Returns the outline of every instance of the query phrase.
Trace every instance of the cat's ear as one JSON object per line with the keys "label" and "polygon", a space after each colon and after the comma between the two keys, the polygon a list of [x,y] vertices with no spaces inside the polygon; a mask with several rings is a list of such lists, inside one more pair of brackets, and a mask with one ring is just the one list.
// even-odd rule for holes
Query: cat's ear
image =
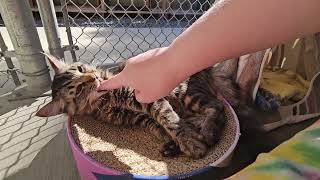
{"label": "cat's ear", "polygon": [[57,58],[49,54],[48,54],[41,52],[42,54],[46,56],[49,62],[56,74],[58,74],[66,65],[65,63],[61,61]]}
{"label": "cat's ear", "polygon": [[36,116],[41,117],[48,117],[58,115],[58,114],[62,114],[63,112],[63,108],[61,102],[58,100],[54,100],[50,102],[41,108],[36,114]]}

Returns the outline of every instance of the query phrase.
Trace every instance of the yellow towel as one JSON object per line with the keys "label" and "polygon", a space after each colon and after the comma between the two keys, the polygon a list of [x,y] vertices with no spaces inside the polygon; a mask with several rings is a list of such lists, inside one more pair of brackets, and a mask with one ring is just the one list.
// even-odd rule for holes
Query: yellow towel
{"label": "yellow towel", "polygon": [[309,86],[310,83],[302,78],[301,76],[294,72],[289,70],[279,69],[268,67],[266,67],[263,72],[262,75],[262,80],[259,88],[268,92],[275,96],[279,97],[282,103],[286,104],[288,100],[296,102],[302,99],[306,94],[308,90]]}

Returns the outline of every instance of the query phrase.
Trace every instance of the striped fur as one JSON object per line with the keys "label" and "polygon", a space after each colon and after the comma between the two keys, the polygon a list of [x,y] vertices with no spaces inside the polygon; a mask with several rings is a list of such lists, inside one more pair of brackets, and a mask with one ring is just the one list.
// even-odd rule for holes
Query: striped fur
{"label": "striped fur", "polygon": [[[119,89],[100,92],[96,92],[96,89],[102,80],[112,77],[115,74],[105,70],[92,67],[79,63],[69,65],[61,63],[54,63],[58,60],[51,56],[48,57],[51,64],[57,64],[61,67],[54,68],[56,73],[52,84],[52,101],[37,112],[37,116],[50,116],[62,113],[65,113],[71,116],[78,115],[88,115],[93,117],[98,120],[113,124],[126,126],[139,125],[148,128],[151,133],[164,142],[164,147],[161,151],[164,156],[176,155],[180,151],[193,158],[202,158],[210,148],[219,140],[220,134],[223,129],[225,122],[224,109],[222,103],[216,98],[218,93],[228,95],[233,104],[237,103],[236,91],[231,81],[218,71],[211,68],[206,69],[192,76],[177,87],[166,97],[149,104],[141,104],[135,98],[133,89],[124,87]],[[122,71],[119,68],[115,73]],[[224,87],[229,90],[223,90]]]}

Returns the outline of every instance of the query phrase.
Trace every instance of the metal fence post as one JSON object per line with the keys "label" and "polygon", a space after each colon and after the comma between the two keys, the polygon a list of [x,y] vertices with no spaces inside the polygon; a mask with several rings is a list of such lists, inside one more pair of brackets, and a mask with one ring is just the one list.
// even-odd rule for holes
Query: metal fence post
{"label": "metal fence post", "polygon": [[74,50],[73,47],[74,44],[73,43],[71,30],[69,21],[68,16],[68,12],[67,7],[66,0],[60,0],[62,8],[63,17],[65,26],[66,28],[66,32],[68,36],[68,40],[69,44],[72,48],[70,50],[71,55],[73,60],[73,62],[77,62],[77,58]]}
{"label": "metal fence post", "polygon": [[58,29],[58,25],[54,7],[53,0],[37,0],[37,3],[39,10],[42,22],[45,32],[47,39],[48,44],[48,48],[51,54],[61,59],[64,58],[64,53],[61,44],[61,40],[59,36]]}
{"label": "metal fence post", "polygon": [[22,73],[25,77],[27,85],[29,90],[45,90],[51,84],[51,80],[48,67],[45,60],[44,56],[40,52],[42,50],[39,37],[36,29],[30,6],[28,1],[22,0],[0,0],[0,10],[4,23],[7,28],[15,50],[17,58],[19,61],[21,67]]}

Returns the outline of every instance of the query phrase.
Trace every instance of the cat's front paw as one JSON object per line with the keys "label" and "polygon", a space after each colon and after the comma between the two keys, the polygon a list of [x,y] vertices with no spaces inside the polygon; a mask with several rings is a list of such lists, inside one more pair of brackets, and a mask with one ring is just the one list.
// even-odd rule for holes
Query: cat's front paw
{"label": "cat's front paw", "polygon": [[205,128],[203,128],[203,130],[202,128],[200,132],[203,136],[203,142],[204,140],[206,144],[211,147],[211,146],[215,145],[218,141],[219,140],[219,136],[218,136],[211,131],[213,130],[209,130]]}
{"label": "cat's front paw", "polygon": [[198,134],[189,129],[189,130],[181,132],[177,137],[176,140],[180,148],[180,150],[188,156],[192,158],[197,159],[202,158],[206,154],[208,150],[208,146],[202,141]]}
{"label": "cat's front paw", "polygon": [[163,155],[161,156],[167,157],[171,157],[179,155],[181,152],[180,148],[178,147],[174,141],[170,141],[168,142],[163,144],[162,149],[161,147],[160,153]]}

